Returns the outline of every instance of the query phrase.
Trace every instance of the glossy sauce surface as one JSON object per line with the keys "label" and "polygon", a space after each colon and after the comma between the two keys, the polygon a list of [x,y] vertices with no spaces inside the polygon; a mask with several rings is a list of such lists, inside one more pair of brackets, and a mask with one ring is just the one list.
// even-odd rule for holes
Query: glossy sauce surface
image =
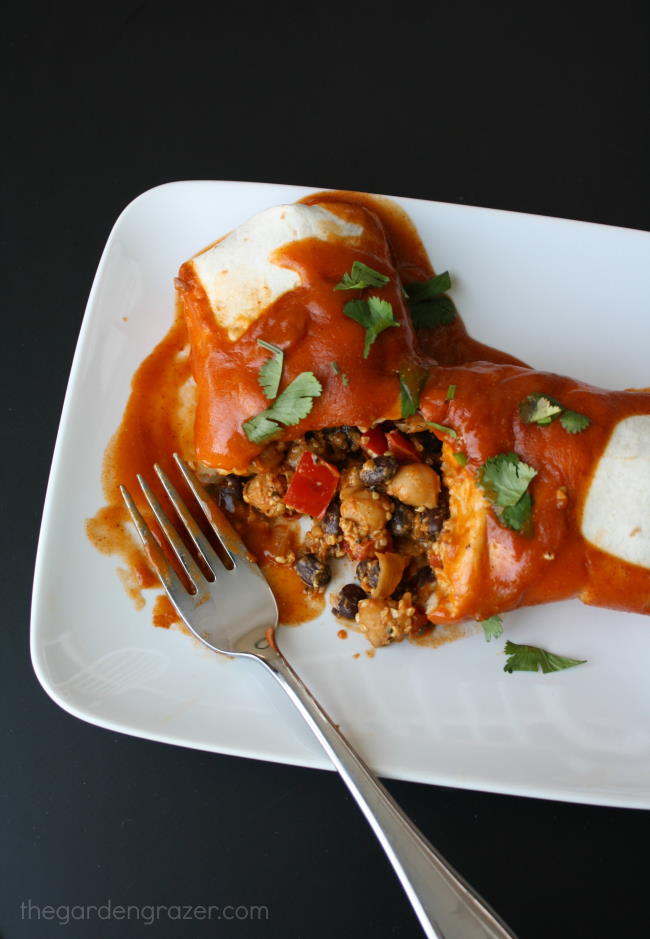
{"label": "glossy sauce surface", "polygon": [[[313,194],[301,200],[305,204],[339,202],[351,202],[359,204],[376,215],[388,236],[396,268],[403,283],[428,280],[436,273],[415,227],[406,212],[388,198],[371,194],[346,191],[332,191]],[[421,329],[417,331],[417,351],[422,358],[443,365],[456,365],[478,361],[524,365],[521,361],[505,352],[476,341],[469,335],[461,316],[457,315],[451,323],[432,329]]]}

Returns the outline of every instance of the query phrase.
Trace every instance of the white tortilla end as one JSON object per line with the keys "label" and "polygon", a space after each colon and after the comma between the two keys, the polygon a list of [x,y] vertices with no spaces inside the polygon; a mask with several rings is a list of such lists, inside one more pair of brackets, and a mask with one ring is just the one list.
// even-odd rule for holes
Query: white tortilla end
{"label": "white tortilla end", "polygon": [[298,272],[282,267],[272,261],[273,253],[288,243],[313,237],[325,241],[357,241],[364,231],[362,226],[344,220],[321,206],[296,204],[277,206],[257,214],[222,240],[194,257],[191,262],[195,273],[205,292],[218,324],[225,329],[230,340],[236,341],[264,311],[281,296],[299,285],[300,279]]}
{"label": "white tortilla end", "polygon": [[616,425],[605,450],[597,465],[583,509],[581,531],[586,540],[598,548],[625,561],[650,569],[650,415],[636,415],[624,419]]}

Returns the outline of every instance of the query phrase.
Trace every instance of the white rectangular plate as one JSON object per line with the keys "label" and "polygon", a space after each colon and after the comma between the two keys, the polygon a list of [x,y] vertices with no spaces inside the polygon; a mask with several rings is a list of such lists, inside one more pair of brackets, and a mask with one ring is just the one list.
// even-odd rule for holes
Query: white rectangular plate
{"label": "white rectangular plate", "polygon": [[[173,278],[181,262],[261,209],[307,195],[307,188],[232,182],[178,182],[147,191],[126,208],[112,231],[93,285],[71,373],[47,494],[35,574],[31,641],[34,668],[46,691],[66,710],[87,721],[122,732],[197,748],[314,767],[330,765],[280,690],[254,663],[226,661],[179,632],[153,628],[149,608],[137,613],[118,580],[115,561],[96,552],[85,537],[84,523],[103,503],[100,479],[104,448],[120,422],[134,370],[166,332],[174,314]],[[403,643],[366,658],[362,637],[336,638],[339,625],[327,614],[299,629],[282,629],[281,646],[332,716],[378,774],[421,782],[592,803],[650,808],[650,621],[644,617],[588,608],[574,601],[508,614],[505,633],[515,641],[541,645],[557,653],[588,659],[588,665],[549,675],[504,672],[503,640],[487,642],[478,634],[434,650]],[[650,237],[642,232],[470,207],[397,198],[417,226],[437,270],[451,270],[454,298],[472,335],[504,349],[537,366],[612,388],[650,385],[650,332],[648,270]]]}

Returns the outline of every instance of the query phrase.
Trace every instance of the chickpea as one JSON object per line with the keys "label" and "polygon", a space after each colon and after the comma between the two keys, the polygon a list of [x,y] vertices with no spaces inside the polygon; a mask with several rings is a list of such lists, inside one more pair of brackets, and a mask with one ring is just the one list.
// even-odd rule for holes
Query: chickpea
{"label": "chickpea", "polygon": [[408,558],[391,552],[377,553],[377,560],[379,564],[379,572],[377,582],[375,586],[370,593],[371,598],[385,598],[391,595],[398,585],[402,577],[404,570],[408,563]]}
{"label": "chickpea", "polygon": [[362,599],[358,605],[358,612],[355,619],[368,640],[376,647],[388,644],[390,640],[387,635],[386,618],[387,605],[384,601],[377,599]]}
{"label": "chickpea", "polygon": [[243,490],[243,499],[248,503],[268,517],[276,517],[286,514],[286,507],[281,500],[286,490],[286,483],[283,476],[269,472],[256,475],[245,484]]}
{"label": "chickpea", "polygon": [[368,533],[380,530],[385,526],[392,506],[389,500],[382,496],[377,498],[378,494],[366,489],[361,488],[352,490],[348,489],[342,491],[341,495],[340,512],[341,518],[353,521],[357,524],[360,532]]}
{"label": "chickpea", "polygon": [[439,475],[429,466],[423,463],[411,463],[401,467],[386,488],[389,494],[409,506],[431,509],[436,507],[441,484]]}

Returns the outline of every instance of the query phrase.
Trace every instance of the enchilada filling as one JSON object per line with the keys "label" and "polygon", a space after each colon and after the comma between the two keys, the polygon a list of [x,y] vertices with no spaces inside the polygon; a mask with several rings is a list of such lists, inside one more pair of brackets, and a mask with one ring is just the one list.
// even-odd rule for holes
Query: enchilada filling
{"label": "enchilada filling", "polygon": [[436,586],[435,547],[449,513],[448,492],[441,475],[441,443],[428,431],[409,432],[407,423],[385,422],[366,432],[348,425],[308,432],[297,440],[270,443],[259,457],[260,470],[249,476],[226,475],[214,482],[214,493],[246,539],[260,544],[259,529],[266,529],[266,543],[278,544],[277,533],[305,514],[312,521],[302,536],[293,538],[286,553],[272,556],[272,563],[293,568],[308,592],[327,593],[334,571],[340,568],[339,559],[348,559],[345,570],[350,581],[328,595],[334,615],[358,627],[376,647],[419,633],[429,624],[425,613]]}

